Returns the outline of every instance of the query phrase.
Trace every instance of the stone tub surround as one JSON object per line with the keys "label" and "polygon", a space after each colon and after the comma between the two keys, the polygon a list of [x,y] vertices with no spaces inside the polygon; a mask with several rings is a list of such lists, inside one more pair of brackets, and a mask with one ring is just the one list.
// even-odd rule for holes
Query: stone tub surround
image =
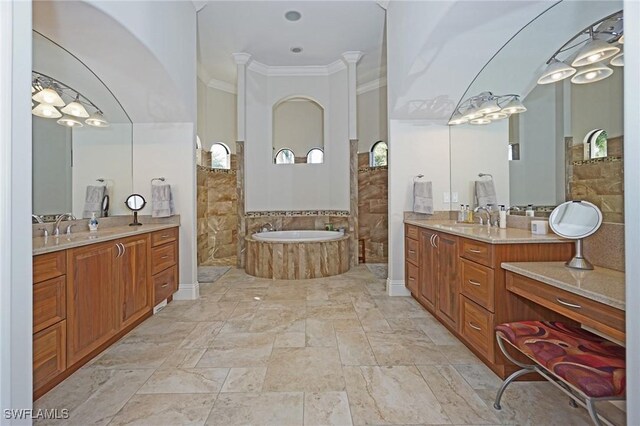
{"label": "stone tub surround", "polygon": [[[33,238],[32,247],[33,247],[32,254],[36,255],[63,250],[126,237],[180,226],[180,217],[178,215],[168,218],[152,218],[149,216],[139,216],[139,221],[144,225],[135,227],[127,225],[132,221],[131,217],[127,216],[104,218],[100,220],[98,232],[88,232],[88,219],[66,222],[62,222],[60,229],[66,228],[67,223],[79,222],[78,227],[74,228],[75,232],[68,236],[64,233],[57,237],[49,235],[49,237],[37,236]],[[86,226],[85,230],[79,231],[77,228],[81,227],[82,225]]]}
{"label": "stone tub surround", "polygon": [[276,213],[272,215],[245,216],[247,235],[248,237],[257,232],[260,232],[262,227],[267,223],[271,223],[276,230],[325,230],[326,223],[331,223],[335,229],[342,227],[348,230],[348,214],[343,216],[340,212],[324,211],[311,211],[307,212],[252,212],[255,213]]}
{"label": "stone tub surround", "polygon": [[245,269],[248,274],[256,277],[291,280],[296,279],[305,279],[325,277],[346,273],[350,269],[349,254],[349,243],[352,238],[347,234],[337,240],[301,242],[296,241],[284,242],[255,241],[251,236],[246,236],[246,260]]}
{"label": "stone tub surround", "polygon": [[[566,397],[548,382],[515,382],[505,393],[501,412],[491,408],[500,380],[415,301],[407,297],[387,297],[384,280],[375,278],[362,264],[339,276],[303,281],[283,281],[251,277],[234,268],[213,284],[201,284],[202,298],[196,301],[175,301],[34,403],[34,408],[67,408],[71,414],[66,424],[246,424],[313,425],[414,424],[552,424],[575,425],[590,424],[586,410],[569,408]],[[617,424],[624,424],[624,413],[606,402],[602,409]],[[63,424],[59,421],[37,419],[35,424]]]}
{"label": "stone tub surround", "polygon": [[508,262],[500,264],[502,268],[518,274],[596,301],[621,310],[625,310],[625,273],[609,269],[597,267],[591,271],[581,271],[566,267],[564,262]]}

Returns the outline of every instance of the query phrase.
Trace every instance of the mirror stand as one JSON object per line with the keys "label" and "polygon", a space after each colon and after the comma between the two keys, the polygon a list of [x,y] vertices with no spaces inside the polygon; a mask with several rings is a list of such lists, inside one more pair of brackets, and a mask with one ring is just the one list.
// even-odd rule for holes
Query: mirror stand
{"label": "mirror stand", "polygon": [[574,269],[589,270],[593,270],[594,268],[592,264],[585,258],[583,256],[583,239],[581,238],[575,241],[576,254],[570,261],[566,262],[566,266]]}
{"label": "mirror stand", "polygon": [[133,214],[134,219],[132,223],[129,224],[129,226],[140,226],[143,224],[139,222],[138,221],[138,212],[136,211],[134,211]]}

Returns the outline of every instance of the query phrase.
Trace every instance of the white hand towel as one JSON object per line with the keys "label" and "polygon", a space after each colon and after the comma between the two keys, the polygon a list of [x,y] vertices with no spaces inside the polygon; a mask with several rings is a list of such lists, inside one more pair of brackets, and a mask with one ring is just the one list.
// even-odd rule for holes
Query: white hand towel
{"label": "white hand towel", "polygon": [[426,181],[422,182],[414,182],[414,196],[413,211],[416,213],[433,214],[433,206],[432,183],[431,181]]}
{"label": "white hand towel", "polygon": [[101,217],[102,205],[102,200],[105,194],[106,187],[102,185],[93,186],[95,185],[88,185],[86,189],[86,194],[82,218],[91,218],[93,213],[95,213],[97,217]]}
{"label": "white hand towel", "polygon": [[475,190],[477,202],[478,206],[487,206],[488,204],[497,205],[497,200],[495,186],[493,180],[483,180],[481,181],[475,181]]}
{"label": "white hand towel", "polygon": [[175,209],[170,184],[159,184],[157,185],[152,185],[152,217],[168,217],[175,214]]}

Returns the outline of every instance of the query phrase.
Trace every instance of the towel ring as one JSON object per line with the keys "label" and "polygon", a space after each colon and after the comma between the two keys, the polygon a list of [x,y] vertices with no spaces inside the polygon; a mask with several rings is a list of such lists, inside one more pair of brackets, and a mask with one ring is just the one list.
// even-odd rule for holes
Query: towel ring
{"label": "towel ring", "polygon": [[96,179],[96,181],[101,183],[105,186],[106,186],[106,182],[104,178],[100,178]]}
{"label": "towel ring", "polygon": [[419,174],[413,178],[413,182],[416,183],[418,179],[420,179],[424,177],[424,175],[423,174]]}
{"label": "towel ring", "polygon": [[491,174],[485,173],[480,173],[479,172],[478,177],[482,178],[483,177],[489,177],[492,181],[493,177]]}
{"label": "towel ring", "polygon": [[165,181],[165,177],[159,177],[157,178],[152,178],[151,180],[151,184],[153,184],[153,182],[157,180],[160,181],[164,182]]}

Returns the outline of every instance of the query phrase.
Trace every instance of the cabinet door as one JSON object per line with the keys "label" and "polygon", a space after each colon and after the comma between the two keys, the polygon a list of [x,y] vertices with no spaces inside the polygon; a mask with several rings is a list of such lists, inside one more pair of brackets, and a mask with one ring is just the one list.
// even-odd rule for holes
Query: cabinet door
{"label": "cabinet door", "polygon": [[446,234],[438,233],[435,239],[437,250],[438,275],[437,279],[438,283],[437,288],[437,305],[436,314],[441,320],[457,330],[459,309],[458,305],[459,301],[459,281],[457,243],[457,237]]}
{"label": "cabinet door", "polygon": [[144,315],[151,309],[151,298],[149,258],[148,254],[149,242],[148,236],[137,237],[120,240],[118,241],[124,248],[122,255],[117,260],[117,268],[118,280],[120,287],[120,328],[124,328]]}
{"label": "cabinet door", "polygon": [[422,302],[431,312],[435,312],[437,275],[437,255],[435,247],[432,243],[432,239],[435,234],[433,231],[422,229],[419,235],[420,252],[419,267],[419,298]]}
{"label": "cabinet door", "polygon": [[67,365],[72,365],[114,336],[118,330],[117,306],[118,300],[118,288],[114,274],[114,267],[118,251],[115,242],[107,242],[69,249],[67,271]]}

